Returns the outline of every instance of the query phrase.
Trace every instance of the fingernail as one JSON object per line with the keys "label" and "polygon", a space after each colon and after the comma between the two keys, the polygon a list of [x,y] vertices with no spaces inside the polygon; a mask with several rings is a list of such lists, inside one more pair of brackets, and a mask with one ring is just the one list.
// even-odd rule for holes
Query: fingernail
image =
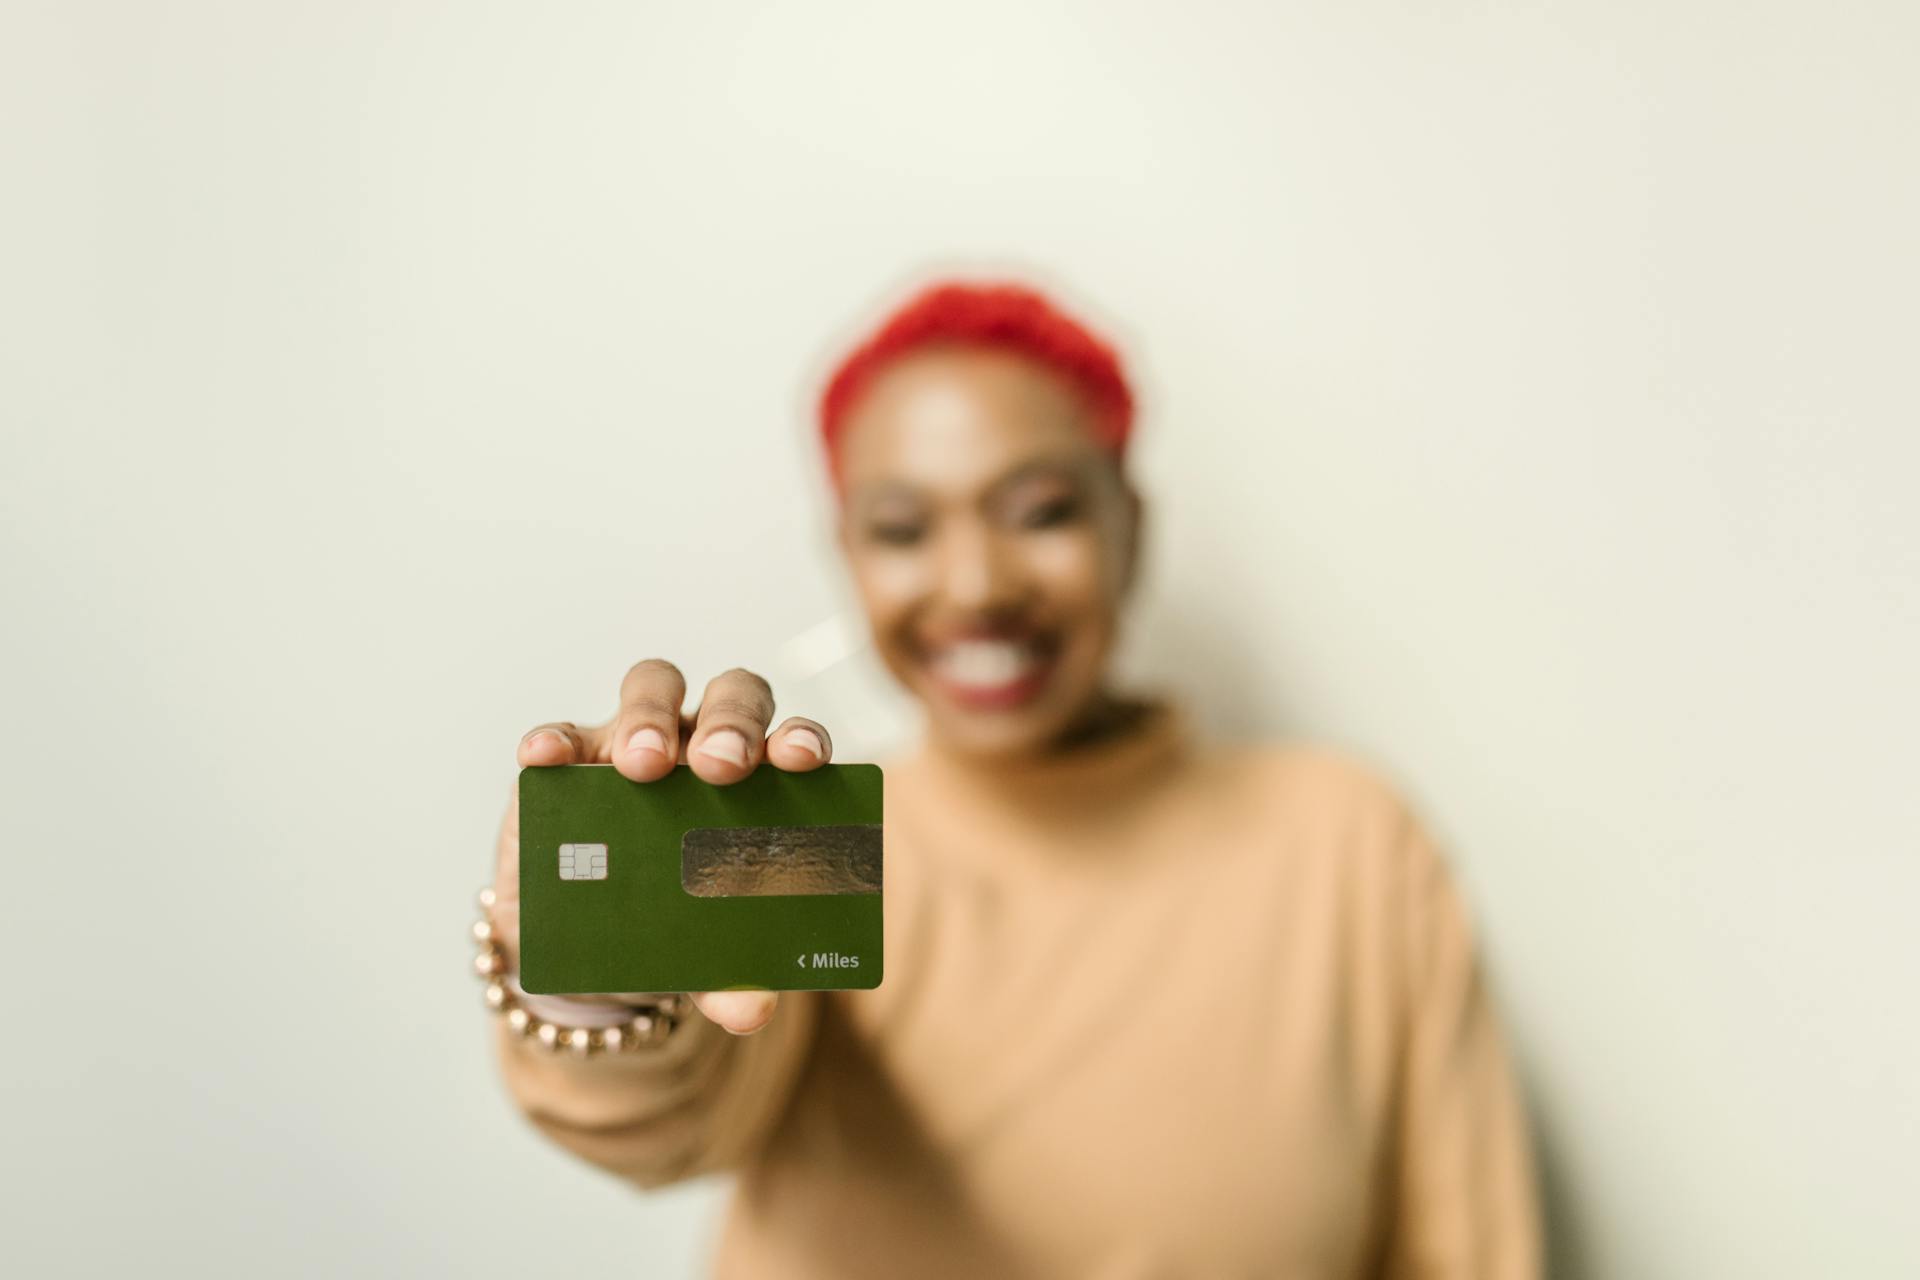
{"label": "fingernail", "polygon": [[559,734],[550,730],[541,730],[528,736],[524,745],[530,748],[536,747],[542,744],[543,740],[566,746],[566,740]]}
{"label": "fingernail", "polygon": [[784,738],[785,742],[809,753],[817,760],[824,760],[826,754],[824,744],[819,735],[810,729],[796,727],[789,731]]}
{"label": "fingernail", "polygon": [[747,759],[747,743],[743,735],[732,729],[723,728],[715,731],[705,739],[699,753],[720,762],[736,765],[744,765]]}
{"label": "fingernail", "polygon": [[667,747],[665,737],[658,729],[651,727],[643,727],[635,732],[629,739],[625,747],[629,753],[652,752],[663,756],[667,754]]}

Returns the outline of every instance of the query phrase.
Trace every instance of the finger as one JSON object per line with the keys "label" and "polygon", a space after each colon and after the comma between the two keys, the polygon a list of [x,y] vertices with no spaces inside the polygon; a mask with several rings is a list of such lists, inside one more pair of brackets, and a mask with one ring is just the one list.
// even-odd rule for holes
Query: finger
{"label": "finger", "polygon": [[697,776],[716,785],[738,781],[752,772],[763,756],[767,728],[775,705],[770,685],[757,674],[736,668],[717,675],[706,687],[689,745],[688,762]]}
{"label": "finger", "polygon": [[830,760],[832,752],[831,740],[824,728],[815,721],[801,717],[789,717],[768,737],[765,752],[769,761],[781,769],[794,772],[816,769]]}
{"label": "finger", "polygon": [[517,750],[517,762],[523,766],[553,766],[588,762],[593,756],[593,738],[596,731],[584,729],[572,722],[552,722],[535,727],[522,737]]}
{"label": "finger", "polygon": [[619,707],[609,739],[616,746],[610,760],[623,775],[636,782],[654,781],[673,770],[680,750],[681,708],[686,692],[685,678],[676,666],[662,659],[648,659],[632,666],[622,681]]}
{"label": "finger", "polygon": [[691,999],[704,1015],[735,1035],[750,1034],[764,1027],[771,1018],[777,1005],[779,993],[775,991],[725,991],[691,994]]}

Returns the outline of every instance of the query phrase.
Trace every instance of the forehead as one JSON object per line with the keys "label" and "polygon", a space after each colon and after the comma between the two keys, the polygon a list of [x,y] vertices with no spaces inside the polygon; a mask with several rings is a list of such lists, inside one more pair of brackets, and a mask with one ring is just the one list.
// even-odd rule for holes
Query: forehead
{"label": "forehead", "polygon": [[864,487],[901,485],[943,492],[975,492],[1017,468],[1054,463],[1073,469],[1103,460],[1087,410],[1075,388],[1063,376],[1017,353],[974,347],[939,347],[904,355],[877,373],[846,419],[840,443],[842,475],[849,493]]}

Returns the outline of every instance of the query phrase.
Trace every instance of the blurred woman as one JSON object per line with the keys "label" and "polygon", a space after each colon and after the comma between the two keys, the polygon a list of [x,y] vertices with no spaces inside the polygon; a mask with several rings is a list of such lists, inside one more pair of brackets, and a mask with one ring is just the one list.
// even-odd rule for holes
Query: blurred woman
{"label": "blurred woman", "polygon": [[[1537,1276],[1540,1248],[1528,1138],[1504,1037],[1479,976],[1468,915],[1434,840],[1388,777],[1360,758],[1322,743],[1217,743],[1198,735],[1178,697],[1118,689],[1108,671],[1139,557],[1144,504],[1124,469],[1134,403],[1114,350],[1039,293],[1021,286],[943,283],[913,297],[843,361],[820,397],[820,424],[839,512],[839,542],[883,662],[925,710],[922,740],[886,767],[885,982],[875,991],[697,993],[668,1032],[604,1048],[588,1027],[618,1025],[644,997],[522,998],[510,981],[517,934],[517,814],[508,811],[489,905],[513,1021],[501,1020],[496,1049],[512,1099],[559,1145],[645,1189],[723,1170],[739,1175],[714,1262],[721,1277],[1444,1277],[1473,1280]],[[629,670],[607,723],[539,725],[517,747],[522,767],[599,761],[645,783],[681,764],[722,787],[760,767],[811,770],[833,756],[828,728],[804,717],[775,721],[774,690],[746,670],[717,676],[689,716],[680,671],[656,658]]]}

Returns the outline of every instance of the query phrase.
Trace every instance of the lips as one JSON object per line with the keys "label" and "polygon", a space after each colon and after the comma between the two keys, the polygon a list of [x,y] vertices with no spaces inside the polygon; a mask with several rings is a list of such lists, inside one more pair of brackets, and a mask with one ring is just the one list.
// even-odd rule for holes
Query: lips
{"label": "lips", "polygon": [[1048,637],[1035,634],[1019,635],[963,635],[925,646],[925,667],[934,684],[956,703],[974,709],[1007,709],[1032,701],[1044,689],[1054,665],[1058,645]]}

